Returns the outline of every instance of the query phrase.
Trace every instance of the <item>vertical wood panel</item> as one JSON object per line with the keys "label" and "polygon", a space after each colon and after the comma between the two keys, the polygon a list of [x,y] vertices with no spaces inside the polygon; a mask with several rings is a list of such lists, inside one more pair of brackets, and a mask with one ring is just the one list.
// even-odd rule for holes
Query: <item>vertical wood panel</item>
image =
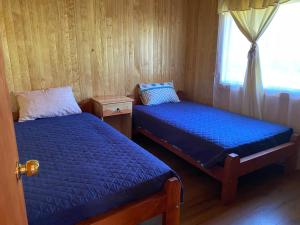
{"label": "vertical wood panel", "polygon": [[[0,0],[0,31],[4,54],[6,77],[11,93],[65,85],[71,85],[78,101],[96,95],[123,95],[132,93],[137,83],[142,82],[156,82],[174,80],[177,89],[186,90],[190,97],[208,102],[211,96],[197,98],[203,94],[212,93],[210,89],[214,64],[213,57],[215,50],[217,16],[216,11],[217,0],[186,0],[52,0]],[[197,86],[206,85],[199,92]],[[13,101],[13,111],[17,108]]]}
{"label": "vertical wood panel", "polygon": [[186,59],[185,76],[184,81],[185,85],[184,89],[188,97],[196,101],[208,104],[212,104],[213,92],[214,74],[215,70],[216,54],[217,43],[218,23],[217,7],[218,1],[216,0],[188,0],[188,20],[187,24],[189,24],[187,34],[188,32],[188,38],[186,48]]}

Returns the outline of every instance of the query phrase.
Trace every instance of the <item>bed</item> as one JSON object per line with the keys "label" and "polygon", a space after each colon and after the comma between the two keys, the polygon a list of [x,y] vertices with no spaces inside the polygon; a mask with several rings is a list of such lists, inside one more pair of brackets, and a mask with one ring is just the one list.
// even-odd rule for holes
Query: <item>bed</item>
{"label": "bed", "polygon": [[136,104],[133,110],[133,117],[134,129],[167,148],[199,169],[205,172],[218,180],[222,183],[222,189],[221,198],[225,204],[230,203],[234,200],[236,192],[239,177],[270,164],[279,162],[283,162],[287,165],[287,170],[292,170],[296,165],[297,155],[298,135],[294,134],[292,129],[276,124],[240,115],[200,104],[187,101],[182,101],[178,103],[168,103],[151,106]]}
{"label": "bed", "polygon": [[20,123],[15,123],[15,127],[20,161],[25,161],[33,158],[40,160],[40,171],[37,177],[23,178],[24,192],[29,225],[44,225],[99,224],[103,225],[108,224],[138,224],[145,220],[162,213],[165,225],[175,225],[179,224],[180,183],[175,172],[162,162],[111,127],[96,117],[88,113],[42,119]]}

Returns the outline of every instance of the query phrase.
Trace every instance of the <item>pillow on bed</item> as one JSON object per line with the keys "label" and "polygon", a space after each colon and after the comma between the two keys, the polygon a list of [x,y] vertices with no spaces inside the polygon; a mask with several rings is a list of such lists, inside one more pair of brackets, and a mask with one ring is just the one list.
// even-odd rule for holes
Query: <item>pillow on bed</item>
{"label": "pillow on bed", "polygon": [[140,96],[141,100],[144,105],[155,105],[163,103],[176,102],[180,102],[179,98],[178,97],[174,88],[173,82],[166,82],[162,83],[140,83],[139,86]]}
{"label": "pillow on bed", "polygon": [[76,114],[78,114],[82,112],[76,101],[72,91],[72,87],[62,87],[58,88],[49,88],[51,89],[33,91],[18,93],[16,95],[20,110],[19,111],[19,122],[30,120],[34,120],[38,118],[43,118],[61,116]]}

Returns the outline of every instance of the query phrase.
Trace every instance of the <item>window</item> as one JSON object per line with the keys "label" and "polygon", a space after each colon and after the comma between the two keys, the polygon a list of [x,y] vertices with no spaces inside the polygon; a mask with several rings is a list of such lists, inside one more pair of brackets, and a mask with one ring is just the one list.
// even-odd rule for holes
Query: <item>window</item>
{"label": "window", "polygon": [[[286,90],[291,89],[295,89],[300,90],[300,31],[299,27],[300,15],[300,3],[285,4],[281,5],[273,20],[258,42],[259,48],[261,66],[263,83],[264,88],[271,89],[282,89]],[[250,48],[250,43],[238,29],[230,14],[225,14],[223,20],[222,48],[221,65],[221,83],[226,84],[243,85],[247,62],[247,55]]]}
{"label": "window", "polygon": [[222,52],[221,75],[221,82],[225,84],[233,84],[242,85],[244,80],[244,76],[246,71],[247,61],[247,54],[250,48],[250,43],[240,31],[233,20],[229,13],[224,15],[223,22],[223,29],[224,27],[222,38]]}

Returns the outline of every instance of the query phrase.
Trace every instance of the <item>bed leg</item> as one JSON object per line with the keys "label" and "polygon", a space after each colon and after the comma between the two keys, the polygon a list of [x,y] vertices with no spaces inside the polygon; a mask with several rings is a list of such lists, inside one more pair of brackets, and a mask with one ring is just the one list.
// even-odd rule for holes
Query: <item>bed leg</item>
{"label": "bed leg", "polygon": [[285,173],[288,174],[289,174],[296,170],[297,164],[297,156],[296,158],[294,153],[292,156],[294,157],[290,157],[286,160],[285,165]]}
{"label": "bed leg", "polygon": [[133,138],[134,138],[138,136],[139,134],[138,130],[135,128],[132,129],[132,135],[131,133],[132,137]]}
{"label": "bed leg", "polygon": [[180,206],[181,186],[180,181],[176,178],[170,178],[165,185],[164,189],[167,195],[165,212],[163,214],[163,225],[179,225],[180,223]]}
{"label": "bed leg", "polygon": [[288,174],[289,174],[296,170],[297,166],[298,159],[297,155],[298,157],[298,151],[299,151],[297,147],[298,147],[297,145],[293,148],[295,148],[294,153],[290,155],[284,163],[285,169],[285,173]]}
{"label": "bed leg", "polygon": [[294,148],[294,152],[288,157],[284,164],[285,166],[285,171],[287,174],[291,173],[296,170],[297,166],[298,158],[298,152],[300,148],[299,145],[300,145],[299,136],[300,135],[293,134],[292,139],[291,137],[291,142],[293,142],[296,144],[292,147]]}
{"label": "bed leg", "polygon": [[234,201],[237,190],[238,180],[238,172],[240,163],[240,159],[238,155],[233,153],[232,153],[226,158],[224,166],[224,173],[222,181],[222,186],[221,199],[224,205],[225,204],[229,204],[233,202]]}

